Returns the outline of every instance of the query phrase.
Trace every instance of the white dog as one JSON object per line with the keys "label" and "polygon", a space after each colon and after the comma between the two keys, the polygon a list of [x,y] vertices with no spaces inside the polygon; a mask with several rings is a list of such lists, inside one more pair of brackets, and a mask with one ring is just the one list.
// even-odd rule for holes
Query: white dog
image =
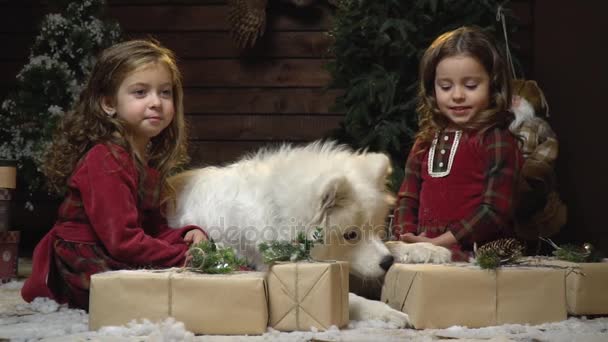
{"label": "white dog", "polygon": [[[319,226],[324,229],[325,245],[313,249],[313,256],[318,259],[349,261],[352,274],[365,279],[382,277],[394,261],[417,262],[433,261],[444,262],[449,260],[449,251],[426,244],[406,245],[391,245],[395,258],[384,244],[387,230],[385,222],[389,209],[394,203],[394,197],[386,188],[387,177],[391,171],[390,162],[387,156],[377,153],[355,152],[331,142],[326,143],[316,142],[303,147],[285,145],[275,150],[266,149],[225,167],[209,167],[185,172],[172,178],[170,182],[177,192],[175,207],[169,214],[169,223],[173,228],[191,224],[205,227],[211,238],[224,245],[233,247],[258,270],[265,269],[258,247],[259,243],[274,240],[293,240],[299,231],[311,235]],[[352,320],[378,319],[391,322],[398,326],[406,326],[409,322],[406,314],[392,309],[382,302],[369,300],[350,294],[350,316]]]}

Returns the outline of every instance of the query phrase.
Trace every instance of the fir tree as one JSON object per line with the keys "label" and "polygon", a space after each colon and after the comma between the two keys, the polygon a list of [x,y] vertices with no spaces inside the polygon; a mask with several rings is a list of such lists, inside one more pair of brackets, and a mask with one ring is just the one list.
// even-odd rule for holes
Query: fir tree
{"label": "fir tree", "polygon": [[15,90],[0,105],[0,115],[3,119],[3,123],[0,127],[0,159],[8,159],[17,160],[19,189],[27,190],[30,194],[45,191],[44,178],[39,169],[40,158],[49,142],[59,119],[75,102],[92,67],[97,53],[118,40],[120,33],[118,24],[103,21],[99,18],[105,6],[105,0],[87,0],[83,1],[51,1],[51,5],[59,9],[58,13],[47,14],[41,23],[40,30],[30,50],[29,61],[18,74]]}
{"label": "fir tree", "polygon": [[[346,114],[341,127],[333,134],[335,138],[356,148],[361,148],[388,153],[393,161],[393,176],[391,181],[394,188],[400,185],[403,174],[403,166],[417,129],[417,101],[419,61],[425,49],[440,34],[463,25],[477,25],[493,33],[498,40],[503,38],[501,23],[496,21],[497,8],[506,1],[486,0],[414,0],[410,1],[394,0],[381,1],[369,0],[339,0],[331,33],[335,42],[332,49],[336,59],[328,66],[333,78],[332,87],[345,89],[344,95],[336,99],[337,110]],[[511,31],[516,27],[509,13],[505,10]]]}

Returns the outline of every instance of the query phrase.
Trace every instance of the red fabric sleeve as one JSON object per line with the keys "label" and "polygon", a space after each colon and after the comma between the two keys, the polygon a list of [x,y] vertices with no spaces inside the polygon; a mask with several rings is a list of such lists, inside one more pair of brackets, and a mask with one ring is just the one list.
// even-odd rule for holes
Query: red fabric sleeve
{"label": "red fabric sleeve", "polygon": [[177,266],[183,264],[187,247],[186,243],[174,237],[181,235],[180,230],[173,233],[168,232],[163,234],[170,238],[165,240],[148,235],[140,225],[142,221],[139,215],[137,203],[137,193],[138,186],[136,169],[131,158],[124,150],[117,148],[112,152],[106,145],[96,145],[86,156],[84,161],[73,177],[74,182],[80,190],[85,211],[91,225],[110,255],[116,259],[131,265],[165,267]]}
{"label": "red fabric sleeve", "polygon": [[400,235],[406,233],[412,233],[416,234],[418,229],[418,219],[419,197],[421,182],[421,172],[422,158],[424,154],[420,149],[420,144],[416,141],[409,154],[405,166],[404,177],[398,193],[397,205],[394,211],[393,228],[393,237],[398,240]]}
{"label": "red fabric sleeve", "polygon": [[202,228],[195,225],[189,225],[179,228],[172,228],[168,226],[166,218],[162,215],[160,210],[158,210],[145,212],[144,228],[152,236],[158,239],[164,240],[170,243],[178,243],[183,240],[183,238],[188,231],[195,229],[199,230],[209,239],[207,232]]}

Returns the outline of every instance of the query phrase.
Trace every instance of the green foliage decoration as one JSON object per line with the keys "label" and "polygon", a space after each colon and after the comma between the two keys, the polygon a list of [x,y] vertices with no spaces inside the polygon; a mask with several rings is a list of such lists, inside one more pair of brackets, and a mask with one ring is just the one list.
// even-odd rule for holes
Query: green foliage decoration
{"label": "green foliage decoration", "polygon": [[[378,1],[374,0],[337,0],[333,25],[329,33],[334,41],[331,51],[336,58],[327,66],[333,78],[331,87],[344,89],[344,94],[336,99],[336,110],[346,114],[341,126],[332,134],[334,139],[358,149],[362,148],[387,153],[393,161],[392,187],[396,190],[403,176],[403,167],[417,129],[418,116],[416,112],[417,102],[419,60],[427,47],[438,35],[463,25],[477,25],[493,33],[499,40],[503,38],[501,23],[495,21],[499,5],[505,6],[508,2],[492,0],[413,0],[409,1],[397,0]],[[508,9],[504,9],[509,31],[515,30],[516,25]]]}
{"label": "green foliage decoration", "polygon": [[263,256],[264,264],[272,264],[277,262],[286,261],[293,262],[303,260],[311,260],[310,252],[315,245],[323,242],[323,232],[322,228],[316,228],[311,239],[307,239],[305,232],[299,232],[295,240],[291,241],[278,241],[264,242],[259,244],[259,249]]}
{"label": "green foliage decoration", "polygon": [[488,242],[475,250],[475,258],[476,264],[480,266],[483,269],[495,269],[501,266],[517,264],[524,254],[524,247],[518,240],[511,238],[504,238]]}
{"label": "green foliage decoration", "polygon": [[56,13],[47,14],[40,25],[40,30],[30,50],[29,61],[18,74],[15,88],[4,100],[0,108],[0,115],[3,119],[3,123],[0,127],[0,159],[16,160],[18,169],[18,189],[29,194],[48,194],[44,178],[39,168],[40,159],[60,119],[76,100],[94,63],[97,52],[119,40],[120,29],[117,23],[100,19],[105,7],[105,0],[94,0],[74,1],[56,0],[50,2],[51,7],[57,9]]}
{"label": "green foliage decoration", "polygon": [[193,245],[189,248],[189,252],[192,258],[188,266],[189,270],[202,273],[213,274],[223,274],[235,271],[246,265],[245,261],[237,256],[235,252],[232,248],[224,247],[218,247],[214,242],[208,241],[204,241]]}
{"label": "green foliage decoration", "polygon": [[541,240],[546,242],[554,248],[552,253],[557,259],[577,263],[600,262],[603,260],[604,256],[602,252],[598,250],[590,243],[586,243],[579,245],[568,243],[558,245],[548,238],[540,237]]}

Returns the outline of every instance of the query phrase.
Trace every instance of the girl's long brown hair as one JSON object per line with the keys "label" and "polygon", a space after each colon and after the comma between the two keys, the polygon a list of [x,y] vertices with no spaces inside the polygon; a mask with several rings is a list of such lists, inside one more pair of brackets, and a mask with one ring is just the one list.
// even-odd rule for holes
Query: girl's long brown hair
{"label": "girl's long brown hair", "polygon": [[71,111],[63,117],[43,160],[43,171],[48,179],[49,188],[61,194],[66,190],[67,182],[78,162],[94,144],[115,144],[121,146],[131,154],[139,173],[139,196],[143,193],[142,185],[144,176],[145,161],[135,153],[130,143],[130,133],[123,121],[104,112],[102,108],[103,98],[115,100],[120,84],[133,72],[154,63],[158,63],[167,67],[172,75],[173,98],[175,113],[173,120],[160,134],[151,139],[148,151],[148,166],[157,169],[160,175],[160,186],[164,188],[168,174],[176,167],[187,161],[186,142],[186,131],[183,104],[182,76],[177,66],[175,56],[170,50],[151,40],[131,40],[114,45],[101,53],[77,102]]}
{"label": "girl's long brown hair", "polygon": [[430,144],[436,133],[446,128],[450,123],[449,119],[438,110],[435,92],[435,78],[437,65],[445,58],[461,55],[469,56],[476,59],[484,67],[490,78],[490,103],[487,109],[477,114],[471,121],[459,127],[466,131],[478,130],[482,132],[494,126],[508,125],[513,119],[513,114],[509,111],[512,96],[511,83],[512,78],[504,58],[494,39],[477,27],[461,27],[455,30],[440,35],[426,50],[421,60],[419,77],[420,81],[418,97],[419,101],[418,108],[420,129],[417,138],[419,144],[426,146]]}

